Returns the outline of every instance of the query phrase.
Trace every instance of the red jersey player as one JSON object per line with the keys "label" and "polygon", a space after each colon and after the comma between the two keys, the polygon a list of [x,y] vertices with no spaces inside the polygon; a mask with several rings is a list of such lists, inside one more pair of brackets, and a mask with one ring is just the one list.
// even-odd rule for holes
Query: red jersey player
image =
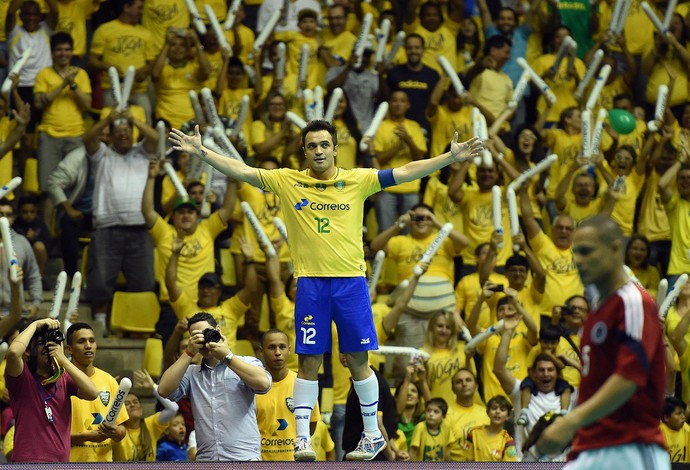
{"label": "red jersey player", "polygon": [[572,452],[566,469],[625,468],[670,469],[670,462],[659,427],[659,420],[663,407],[665,380],[665,369],[663,335],[654,301],[639,285],[632,281],[623,269],[624,249],[624,236],[617,224],[607,216],[599,215],[584,221],[574,234],[573,249],[576,264],[583,284],[595,285],[600,295],[599,307],[590,312],[584,324],[581,343],[582,365],[582,378],[577,407],[568,415],[558,420],[544,431],[538,443],[539,450],[544,454],[557,453],[572,441]]}

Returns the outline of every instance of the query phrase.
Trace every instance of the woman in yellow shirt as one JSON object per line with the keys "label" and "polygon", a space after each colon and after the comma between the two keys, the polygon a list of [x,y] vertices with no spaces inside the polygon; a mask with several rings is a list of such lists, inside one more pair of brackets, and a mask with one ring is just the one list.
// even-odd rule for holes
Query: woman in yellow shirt
{"label": "woman in yellow shirt", "polygon": [[[649,265],[650,251],[650,243],[644,235],[634,234],[630,239],[627,245],[625,255],[625,263],[633,272],[642,286],[656,299],[658,287],[660,280],[660,274],[656,266]],[[664,299],[657,299],[657,301]]]}
{"label": "woman in yellow shirt", "polygon": [[299,129],[286,118],[287,103],[282,94],[274,91],[269,93],[264,103],[264,107],[259,119],[254,121],[251,128],[251,144],[258,162],[266,157],[271,156],[277,159],[282,163],[283,167],[298,168],[299,164],[295,165],[297,158],[292,158],[297,153],[300,143],[300,136]]}

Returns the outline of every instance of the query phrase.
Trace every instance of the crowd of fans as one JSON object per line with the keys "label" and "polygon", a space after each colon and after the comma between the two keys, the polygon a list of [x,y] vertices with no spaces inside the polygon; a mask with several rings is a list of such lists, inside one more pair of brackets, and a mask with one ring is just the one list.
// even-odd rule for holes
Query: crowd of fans
{"label": "crowd of fans", "polygon": [[[294,425],[289,402],[296,373],[294,292],[289,251],[310,249],[286,243],[273,219],[307,201],[281,201],[273,194],[230,179],[186,153],[170,150],[165,136],[172,127],[191,133],[199,125],[206,145],[231,148],[248,163],[263,169],[302,168],[300,117],[309,121],[330,106],[337,131],[337,166],[388,169],[445,152],[454,135],[465,141],[477,133],[477,112],[487,121],[487,156],[480,162],[456,163],[425,180],[393,186],[371,198],[363,225],[365,255],[372,265],[376,252],[386,253],[381,276],[370,288],[379,342],[421,350],[411,357],[370,355],[380,383],[379,425],[390,443],[380,457],[392,460],[520,460],[564,457],[536,455],[534,432],[575,406],[582,364],[578,332],[589,309],[597,306],[597,293],[580,282],[571,247],[574,228],[583,219],[603,212],[617,222],[627,238],[626,264],[639,283],[655,297],[661,278],[671,285],[690,268],[690,87],[690,2],[652,4],[657,16],[668,19],[667,31],[659,34],[638,0],[561,2],[338,0],[323,5],[315,0],[244,0],[219,40],[208,16],[211,10],[222,27],[232,1],[196,1],[200,21],[193,21],[185,0],[13,0],[0,5],[0,78],[12,82],[9,93],[0,97],[0,183],[22,175],[25,183],[0,201],[0,215],[9,219],[24,290],[9,277],[6,256],[0,257],[2,275],[0,331],[10,345],[2,390],[4,451],[17,461],[36,459],[31,428],[11,425],[22,420],[69,434],[72,442],[39,456],[51,460],[293,459]],[[108,331],[109,308],[115,290],[157,292],[162,310],[156,329],[166,345],[161,395],[149,374],[137,371],[135,383],[157,396],[161,411],[147,418],[136,395],[130,394],[115,426],[100,423],[118,389],[113,376],[93,366],[98,334]],[[690,436],[685,403],[690,400],[690,284],[686,284],[665,318],[667,353],[667,399],[660,420],[672,462],[690,462]],[[356,445],[363,426],[346,409],[359,406],[335,338],[321,385],[333,392],[333,411],[312,414],[313,443],[319,460],[339,460]],[[19,317],[39,318],[48,259],[59,255],[70,278],[80,270],[79,257],[86,259],[84,296],[93,317],[65,331],[65,353],[41,332],[60,327],[49,320],[19,321]],[[206,393],[184,373],[190,361],[200,368],[228,366],[229,397]],[[65,392],[37,398],[39,417],[18,413],[27,404],[12,392],[38,383],[59,368],[68,373],[47,383]],[[550,168],[516,187],[520,231],[510,230],[508,184],[553,153],[557,156]],[[202,399],[229,401],[226,419],[242,425],[220,431],[198,414]],[[422,274],[413,269],[446,222],[454,226]],[[579,88],[589,66],[612,69],[594,102],[587,102],[596,81]],[[239,204],[247,201],[274,246],[261,244]],[[528,86],[523,95],[513,95],[525,73],[524,59],[547,87]],[[504,327],[475,348],[465,348],[469,339],[500,321]],[[238,339],[252,340],[259,358],[231,356]],[[213,439],[247,439],[245,448],[213,448]],[[389,105],[374,135],[366,133],[382,101]],[[71,431],[56,404],[72,399]],[[207,328],[221,331],[223,347],[198,335]],[[248,401],[246,413],[232,405],[236,393]],[[595,123],[600,108],[609,112],[598,135]],[[444,57],[458,76],[452,78],[437,58]],[[8,73],[24,54],[30,55],[21,69]],[[600,146],[589,146],[590,130],[600,137]],[[361,26],[372,22],[370,34],[358,38]],[[495,187],[503,202],[494,216]],[[622,112],[630,123],[626,130],[617,124]],[[275,24],[265,42],[254,40]],[[623,13],[623,27],[612,26]]]}

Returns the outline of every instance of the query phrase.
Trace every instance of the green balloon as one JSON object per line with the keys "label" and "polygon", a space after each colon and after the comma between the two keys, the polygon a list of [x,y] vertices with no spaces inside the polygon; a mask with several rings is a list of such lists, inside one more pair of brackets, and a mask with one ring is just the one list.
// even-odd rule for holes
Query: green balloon
{"label": "green balloon", "polygon": [[609,122],[611,126],[618,134],[625,135],[634,131],[636,127],[636,122],[634,116],[626,110],[617,108],[609,110]]}

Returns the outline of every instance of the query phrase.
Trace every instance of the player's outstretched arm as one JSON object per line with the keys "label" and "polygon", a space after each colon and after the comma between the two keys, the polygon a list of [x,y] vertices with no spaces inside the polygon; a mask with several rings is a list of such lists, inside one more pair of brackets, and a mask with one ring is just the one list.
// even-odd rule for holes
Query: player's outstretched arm
{"label": "player's outstretched arm", "polygon": [[481,140],[476,136],[465,142],[459,143],[457,131],[451,143],[450,151],[436,157],[414,161],[407,164],[401,167],[393,169],[393,174],[396,184],[399,184],[416,180],[429,175],[434,172],[444,167],[456,162],[463,162],[479,156],[483,148]]}
{"label": "player's outstretched arm", "polygon": [[563,418],[558,420],[544,431],[536,445],[541,455],[557,453],[563,450],[572,440],[577,430],[613,413],[627,402],[637,390],[637,385],[632,381],[624,378],[618,374],[614,374],[607,379],[602,386],[591,398],[575,408],[572,412]]}
{"label": "player's outstretched arm", "polygon": [[179,130],[174,128],[170,132],[169,137],[175,150],[187,152],[191,155],[202,159],[224,174],[234,179],[242,181],[257,187],[262,186],[255,169],[238,160],[230,157],[219,154],[205,147],[202,143],[198,124],[194,130],[194,135],[190,136]]}

